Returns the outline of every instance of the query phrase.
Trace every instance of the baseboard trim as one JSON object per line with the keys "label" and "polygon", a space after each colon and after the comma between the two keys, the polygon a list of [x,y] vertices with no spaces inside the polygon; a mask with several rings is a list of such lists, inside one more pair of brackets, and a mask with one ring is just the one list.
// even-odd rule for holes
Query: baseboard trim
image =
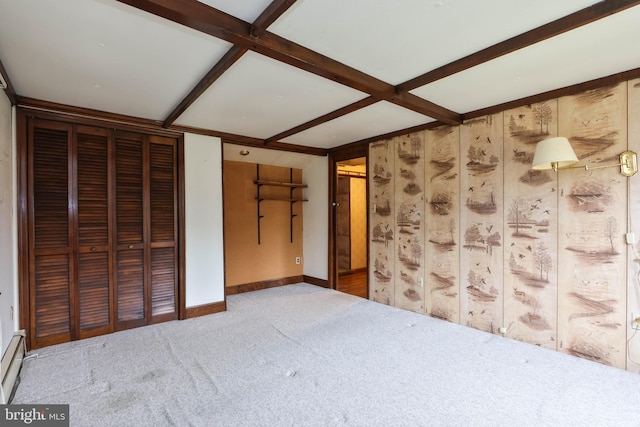
{"label": "baseboard trim", "polygon": [[213,303],[200,305],[186,308],[186,315],[185,319],[198,317],[211,314],[222,312],[226,311],[226,301],[222,301]]}
{"label": "baseboard trim", "polygon": [[329,281],[325,279],[321,279],[310,276],[304,275],[303,277],[303,281],[314,285],[326,288],[329,288]]}
{"label": "baseboard trim", "polygon": [[270,288],[288,285],[303,282],[304,280],[304,276],[292,276],[283,278],[265,281],[255,282],[243,284],[227,286],[226,289],[226,295],[233,295],[241,293],[248,292]]}

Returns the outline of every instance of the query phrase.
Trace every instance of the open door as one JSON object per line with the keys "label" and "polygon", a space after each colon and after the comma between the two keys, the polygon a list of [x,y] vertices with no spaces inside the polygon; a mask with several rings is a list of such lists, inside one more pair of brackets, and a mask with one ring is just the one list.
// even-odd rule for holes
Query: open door
{"label": "open door", "polygon": [[331,288],[347,293],[365,298],[369,297],[368,284],[368,209],[368,195],[366,174],[367,164],[366,146],[359,152],[353,152],[338,154],[333,152],[330,156],[330,198],[331,202],[329,254],[329,279]]}

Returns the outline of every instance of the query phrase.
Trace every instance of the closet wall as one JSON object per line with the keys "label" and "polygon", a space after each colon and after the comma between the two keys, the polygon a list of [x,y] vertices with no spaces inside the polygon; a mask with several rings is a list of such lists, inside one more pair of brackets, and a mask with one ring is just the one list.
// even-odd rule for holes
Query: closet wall
{"label": "closet wall", "polygon": [[23,154],[26,161],[26,199],[27,223],[22,232],[28,244],[23,254],[29,267],[23,274],[23,323],[29,325],[30,344],[34,348],[177,318],[178,314],[179,253],[178,226],[178,151],[181,140],[175,137],[152,135],[21,116],[21,123],[25,125]]}

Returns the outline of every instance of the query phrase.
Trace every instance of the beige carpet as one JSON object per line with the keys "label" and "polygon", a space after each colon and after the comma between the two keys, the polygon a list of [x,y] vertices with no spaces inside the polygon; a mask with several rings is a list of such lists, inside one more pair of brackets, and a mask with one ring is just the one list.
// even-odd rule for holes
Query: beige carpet
{"label": "beige carpet", "polygon": [[14,403],[70,403],[71,426],[488,426],[640,426],[640,375],[620,370],[311,285],[298,284],[228,297],[228,312],[187,320],[160,324],[37,350],[38,357],[26,360]]}

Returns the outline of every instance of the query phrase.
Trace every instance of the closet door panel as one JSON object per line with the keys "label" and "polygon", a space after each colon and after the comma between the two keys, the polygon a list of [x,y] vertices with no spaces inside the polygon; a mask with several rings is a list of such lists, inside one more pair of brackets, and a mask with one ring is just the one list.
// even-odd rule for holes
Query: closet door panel
{"label": "closet door panel", "polygon": [[76,178],[77,198],[78,260],[78,308],[80,336],[85,337],[109,331],[111,325],[110,270],[110,231],[109,204],[110,200],[109,163],[109,133],[105,129],[84,127],[78,127],[76,133],[77,155]]}
{"label": "closet door panel", "polygon": [[150,232],[151,242],[175,242],[176,232],[176,179],[175,162],[176,152],[175,139],[155,137],[151,137],[149,146],[150,202]]}
{"label": "closet door panel", "polygon": [[144,276],[144,251],[140,249],[136,250],[124,250],[118,252],[117,262],[118,266],[117,277],[118,286],[117,291],[118,321],[125,322],[135,320],[144,320],[145,315],[144,306],[144,290],[143,286]]}
{"label": "closet door panel", "polygon": [[172,314],[176,313],[176,282],[175,253],[174,248],[170,247],[164,248],[153,248],[151,251],[151,286],[152,290],[151,311],[153,317],[161,315]]}
{"label": "closet door panel", "polygon": [[71,326],[69,280],[70,275],[69,258],[67,254],[36,256],[35,261],[34,287],[35,313],[35,339],[46,338],[53,338],[53,342],[61,342],[70,340]]}
{"label": "closet door panel", "polygon": [[150,201],[149,228],[151,259],[150,275],[151,309],[152,322],[177,318],[177,254],[176,247],[177,231],[176,168],[176,140],[172,138],[165,138],[152,135],[149,139],[149,193]]}
{"label": "closet door panel", "polygon": [[79,253],[78,264],[79,314],[80,331],[84,331],[110,325],[109,264],[109,254],[106,250],[98,253]]}
{"label": "closet door panel", "polygon": [[[115,212],[116,244],[116,270],[117,316],[118,323],[136,320],[144,322],[145,316],[145,276],[144,269],[145,261],[144,238],[144,165],[143,135],[119,132],[115,136],[115,155],[116,169],[115,184],[116,204]],[[123,328],[136,325],[119,325]]]}
{"label": "closet door panel", "polygon": [[71,146],[71,127],[63,124],[35,121],[31,122],[29,151],[31,155],[29,167],[29,196],[31,201],[29,250],[32,273],[30,277],[30,333],[36,347],[70,340],[73,327],[73,319],[71,315],[73,267],[70,255],[73,249],[70,224],[71,188],[69,181]]}

